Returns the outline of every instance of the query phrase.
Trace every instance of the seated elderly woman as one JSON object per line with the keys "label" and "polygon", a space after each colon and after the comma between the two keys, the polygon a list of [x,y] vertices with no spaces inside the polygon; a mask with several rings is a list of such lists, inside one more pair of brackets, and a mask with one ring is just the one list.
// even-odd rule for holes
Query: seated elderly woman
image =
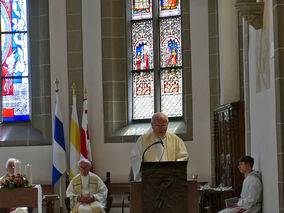
{"label": "seated elderly woman", "polygon": [[[9,158],[6,162],[6,171],[7,173],[3,176],[0,178],[0,183],[4,181],[7,176],[13,176],[14,174],[14,172],[15,162],[20,161],[14,158]],[[2,212],[6,211],[12,213],[28,213],[28,208],[26,207],[21,207],[17,208],[5,209],[0,209],[0,212]]]}
{"label": "seated elderly woman", "polygon": [[104,207],[105,207],[107,195],[107,188],[102,180],[95,174],[90,172],[91,162],[86,159],[81,159],[78,163],[80,173],[73,178],[70,183],[68,187],[66,192],[66,196],[70,198],[71,210],[72,213],[105,213]]}

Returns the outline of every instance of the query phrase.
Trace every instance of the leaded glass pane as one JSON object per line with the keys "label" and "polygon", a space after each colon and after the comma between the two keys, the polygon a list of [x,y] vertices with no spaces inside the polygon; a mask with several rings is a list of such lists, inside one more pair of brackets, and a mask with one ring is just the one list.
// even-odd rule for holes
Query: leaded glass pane
{"label": "leaded glass pane", "polygon": [[1,0],[1,32],[7,32],[14,31],[12,32],[19,31],[27,31],[27,27],[26,4],[26,0]]}
{"label": "leaded glass pane", "polygon": [[160,22],[160,66],[163,67],[169,67],[182,66],[182,56],[181,29],[181,19],[182,18],[178,17],[177,18],[173,18],[161,19]]}
{"label": "leaded glass pane", "polygon": [[27,33],[16,33],[14,34],[4,35],[4,37],[2,33],[1,38],[7,40],[2,40],[2,47],[1,45],[2,51],[2,75],[3,77],[22,76],[28,76],[28,58],[27,37]]}
{"label": "leaded glass pane", "polygon": [[152,17],[152,0],[132,0],[132,19],[134,20],[147,19]]}
{"label": "leaded glass pane", "polygon": [[2,104],[3,108],[3,121],[12,121],[25,120],[29,120],[29,85],[28,78],[4,78],[6,79],[2,79],[2,84],[3,88],[2,90],[3,100]]}
{"label": "leaded glass pane", "polygon": [[160,0],[159,3],[159,7],[160,17],[173,16],[179,15],[181,14],[181,10],[180,5],[181,0]]}
{"label": "leaded glass pane", "polygon": [[152,25],[152,21],[142,21],[140,22],[136,22],[132,24],[132,52],[133,70],[153,69],[153,42]]}
{"label": "leaded glass pane", "polygon": [[170,117],[179,117],[183,115],[183,101],[182,94],[183,90],[182,85],[182,69],[165,69],[167,70],[163,70],[160,72],[161,84],[161,111],[166,114]]}
{"label": "leaded glass pane", "polygon": [[154,79],[153,72],[140,72],[136,73],[133,73],[133,119],[144,119],[151,118],[154,112]]}

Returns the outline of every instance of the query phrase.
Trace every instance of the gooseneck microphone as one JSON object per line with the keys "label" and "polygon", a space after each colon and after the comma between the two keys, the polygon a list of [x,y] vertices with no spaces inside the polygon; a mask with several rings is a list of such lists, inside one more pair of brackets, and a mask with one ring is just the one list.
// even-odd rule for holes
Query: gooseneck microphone
{"label": "gooseneck microphone", "polygon": [[142,162],[144,162],[144,156],[147,150],[151,147],[157,144],[161,144],[163,147],[164,149],[164,144],[161,138],[159,137],[158,137],[160,140],[149,145],[144,151],[142,157]]}

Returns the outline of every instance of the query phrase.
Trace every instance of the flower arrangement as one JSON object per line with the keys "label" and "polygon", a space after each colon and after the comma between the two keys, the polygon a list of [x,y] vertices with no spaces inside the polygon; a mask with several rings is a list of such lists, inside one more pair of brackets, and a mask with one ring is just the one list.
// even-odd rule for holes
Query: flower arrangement
{"label": "flower arrangement", "polygon": [[12,189],[15,188],[28,188],[33,186],[31,184],[30,186],[28,179],[27,181],[26,177],[20,174],[16,174],[18,175],[6,176],[5,178],[1,183],[1,187],[4,188]]}

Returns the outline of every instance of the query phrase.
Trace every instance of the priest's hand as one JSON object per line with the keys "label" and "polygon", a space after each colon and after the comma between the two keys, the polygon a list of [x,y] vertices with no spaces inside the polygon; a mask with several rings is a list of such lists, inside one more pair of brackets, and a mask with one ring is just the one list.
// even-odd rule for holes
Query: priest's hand
{"label": "priest's hand", "polygon": [[91,203],[95,201],[95,198],[93,196],[88,195],[81,197],[77,198],[77,202],[78,201],[82,203],[87,204]]}

